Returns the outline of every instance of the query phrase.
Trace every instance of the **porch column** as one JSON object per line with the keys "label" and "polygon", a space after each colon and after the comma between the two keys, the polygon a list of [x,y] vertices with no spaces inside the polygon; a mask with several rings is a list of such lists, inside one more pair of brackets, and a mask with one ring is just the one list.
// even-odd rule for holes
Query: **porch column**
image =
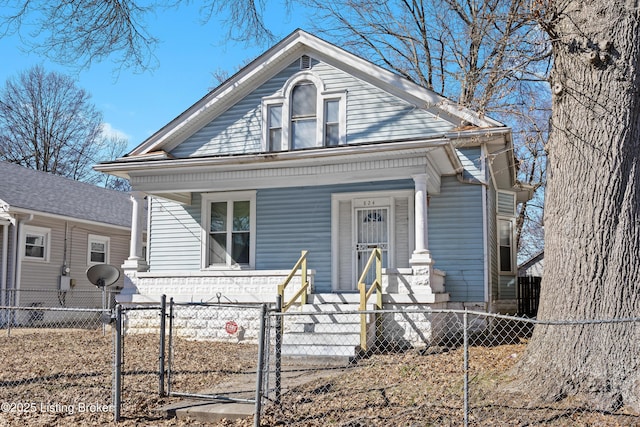
{"label": "porch column", "polygon": [[116,300],[121,303],[126,302],[131,302],[133,294],[137,294],[137,288],[135,284],[137,275],[137,272],[145,271],[149,268],[146,262],[142,257],[142,244],[144,217],[144,200],[145,194],[138,191],[133,191],[130,195],[130,199],[132,203],[132,210],[129,255],[122,266],[125,275],[124,280],[124,286],[119,295],[116,296]]}
{"label": "porch column", "polygon": [[422,264],[431,262],[430,253],[428,249],[428,224],[427,201],[427,174],[413,175],[415,186],[414,220],[415,238],[415,248],[411,260],[411,265],[415,262]]}

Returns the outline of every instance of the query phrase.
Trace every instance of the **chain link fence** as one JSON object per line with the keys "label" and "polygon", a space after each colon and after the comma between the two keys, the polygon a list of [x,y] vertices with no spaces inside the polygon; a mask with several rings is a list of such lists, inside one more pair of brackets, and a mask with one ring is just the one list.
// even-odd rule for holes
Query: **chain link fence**
{"label": "chain link fence", "polygon": [[[0,372],[0,425],[53,425],[63,421],[69,424],[79,424],[113,419],[112,381],[113,373],[112,335],[110,330],[101,323],[101,319],[110,316],[109,311],[99,308],[101,303],[95,304],[95,293],[75,291],[73,296],[51,292],[23,290],[9,294],[9,301],[24,305],[0,305],[0,358],[2,365]],[[87,302],[82,307],[79,301]],[[99,302],[101,293],[97,293]]]}
{"label": "chain link fence", "polygon": [[[276,373],[278,387],[268,390],[268,402],[262,415],[262,425],[320,426],[456,425],[493,426],[556,425],[560,426],[591,425],[623,426],[640,424],[640,417],[626,407],[614,412],[599,411],[572,399],[541,403],[536,396],[521,392],[516,393],[509,387],[521,372],[518,362],[522,357],[536,320],[467,311],[414,309],[371,311],[340,311],[337,306],[332,310],[315,307],[281,314],[272,313],[274,326],[281,321],[283,332],[280,358],[274,357],[270,370]],[[361,336],[358,319],[365,314],[368,326],[366,335]],[[555,326],[569,328],[576,326],[571,321]]]}
{"label": "chain link fence", "polygon": [[[170,425],[175,422],[155,409],[194,400],[196,405],[211,402],[239,402],[256,407],[255,425],[345,426],[430,425],[565,425],[639,425],[640,417],[627,408],[609,412],[599,411],[571,399],[541,404],[535,396],[510,391],[509,386],[521,373],[519,365],[536,320],[467,311],[434,310],[406,307],[389,310],[360,312],[344,305],[308,305],[281,313],[260,305],[214,304],[181,304],[170,302],[161,304],[110,309],[62,306],[1,306],[0,352],[3,368],[0,372],[0,425],[105,424],[117,419],[135,424]],[[577,324],[566,322],[552,327],[573,328]],[[368,326],[361,330],[362,318]],[[600,327],[582,323],[580,327]],[[239,425],[252,423],[245,418]]]}

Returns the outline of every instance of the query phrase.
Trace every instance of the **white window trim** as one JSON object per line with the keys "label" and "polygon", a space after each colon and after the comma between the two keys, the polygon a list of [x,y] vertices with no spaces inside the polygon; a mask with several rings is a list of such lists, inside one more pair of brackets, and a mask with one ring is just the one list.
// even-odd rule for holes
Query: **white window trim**
{"label": "white window trim", "polygon": [[[517,271],[516,258],[517,249],[515,247],[515,218],[503,216],[497,216],[497,223],[496,232],[499,234],[496,236],[497,242],[498,273],[500,275],[515,275]],[[500,221],[506,221],[511,223],[511,249],[510,253],[511,261],[511,271],[502,270],[500,253]]]}
{"label": "white window trim", "polygon": [[91,255],[92,251],[91,248],[93,242],[101,243],[105,243],[105,259],[104,263],[109,264],[110,260],[110,237],[106,236],[90,234],[88,235],[87,252],[87,265],[90,266],[103,263],[99,262],[95,262],[91,261]]}
{"label": "white window trim", "polygon": [[[224,270],[255,269],[256,228],[256,191],[240,191],[237,192],[202,193],[201,221],[201,269],[206,270]],[[211,213],[211,202],[225,202],[246,201],[250,201],[250,244],[249,265],[208,265],[209,241],[209,220]]]}
{"label": "white window trim", "polygon": [[[24,225],[23,234],[21,239],[22,251],[21,255],[22,255],[23,260],[37,262],[49,263],[50,259],[51,237],[51,228],[38,227],[29,225]],[[26,253],[26,238],[28,234],[34,235],[43,236],[45,241],[44,244],[44,258],[27,256]]]}
{"label": "white window trim", "polygon": [[292,145],[290,128],[291,124],[291,93],[297,84],[307,81],[311,82],[315,85],[318,95],[316,99],[316,147],[322,147],[326,145],[325,136],[325,101],[332,100],[339,100],[339,128],[340,134],[339,141],[339,145],[346,145],[346,98],[347,94],[346,90],[337,90],[327,91],[323,82],[319,77],[309,70],[305,70],[295,74],[283,86],[282,91],[275,95],[262,98],[262,150],[267,153],[269,144],[269,106],[282,105],[282,138],[281,151],[287,151],[292,150]]}

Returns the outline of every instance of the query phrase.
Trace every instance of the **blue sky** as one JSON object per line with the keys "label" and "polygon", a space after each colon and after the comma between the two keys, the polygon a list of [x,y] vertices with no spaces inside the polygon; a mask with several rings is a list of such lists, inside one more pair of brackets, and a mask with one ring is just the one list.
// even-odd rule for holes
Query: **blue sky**
{"label": "blue sky", "polygon": [[[130,150],[178,115],[219,83],[212,74],[217,70],[225,70],[230,76],[244,64],[268,49],[268,45],[247,47],[245,43],[224,41],[227,30],[221,19],[215,17],[206,25],[201,24],[197,5],[191,5],[150,14],[147,21],[149,32],[161,41],[155,52],[159,65],[153,70],[138,74],[126,69],[114,73],[114,64],[110,61],[94,64],[88,69],[79,70],[48,61],[44,58],[22,50],[20,40],[17,36],[0,38],[0,85],[4,86],[6,80],[39,63],[47,70],[67,74],[77,79],[77,85],[92,94],[92,101],[102,113],[107,128],[128,138]],[[265,22],[278,39],[284,37],[297,28],[304,28],[309,15],[307,11],[295,8],[288,17],[279,2],[272,2],[265,11]]]}

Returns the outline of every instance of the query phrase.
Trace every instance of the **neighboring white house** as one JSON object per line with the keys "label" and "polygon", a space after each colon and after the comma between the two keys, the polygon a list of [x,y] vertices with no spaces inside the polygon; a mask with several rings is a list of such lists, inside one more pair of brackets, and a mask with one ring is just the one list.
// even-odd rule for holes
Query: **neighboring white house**
{"label": "neighboring white house", "polygon": [[[101,307],[101,292],[86,278],[86,270],[93,265],[105,263],[120,267],[129,255],[132,203],[128,194],[103,188],[0,161],[0,297],[3,305],[58,307]],[[122,276],[114,287],[123,286]]]}
{"label": "neighboring white house", "polygon": [[215,301],[274,302],[276,287],[305,249],[312,276],[312,295],[325,302],[342,294],[344,302],[355,292],[357,279],[373,247],[383,251],[385,306],[411,305],[458,308],[465,307],[504,312],[516,310],[515,282],[517,271],[514,231],[517,204],[531,196],[530,191],[518,183],[511,130],[502,123],[459,106],[433,92],[301,30],[292,33],[121,158],[95,166],[97,170],[128,179],[138,198],[149,197],[148,265],[138,252],[127,264],[129,302],[151,302],[165,294],[180,301]]}

